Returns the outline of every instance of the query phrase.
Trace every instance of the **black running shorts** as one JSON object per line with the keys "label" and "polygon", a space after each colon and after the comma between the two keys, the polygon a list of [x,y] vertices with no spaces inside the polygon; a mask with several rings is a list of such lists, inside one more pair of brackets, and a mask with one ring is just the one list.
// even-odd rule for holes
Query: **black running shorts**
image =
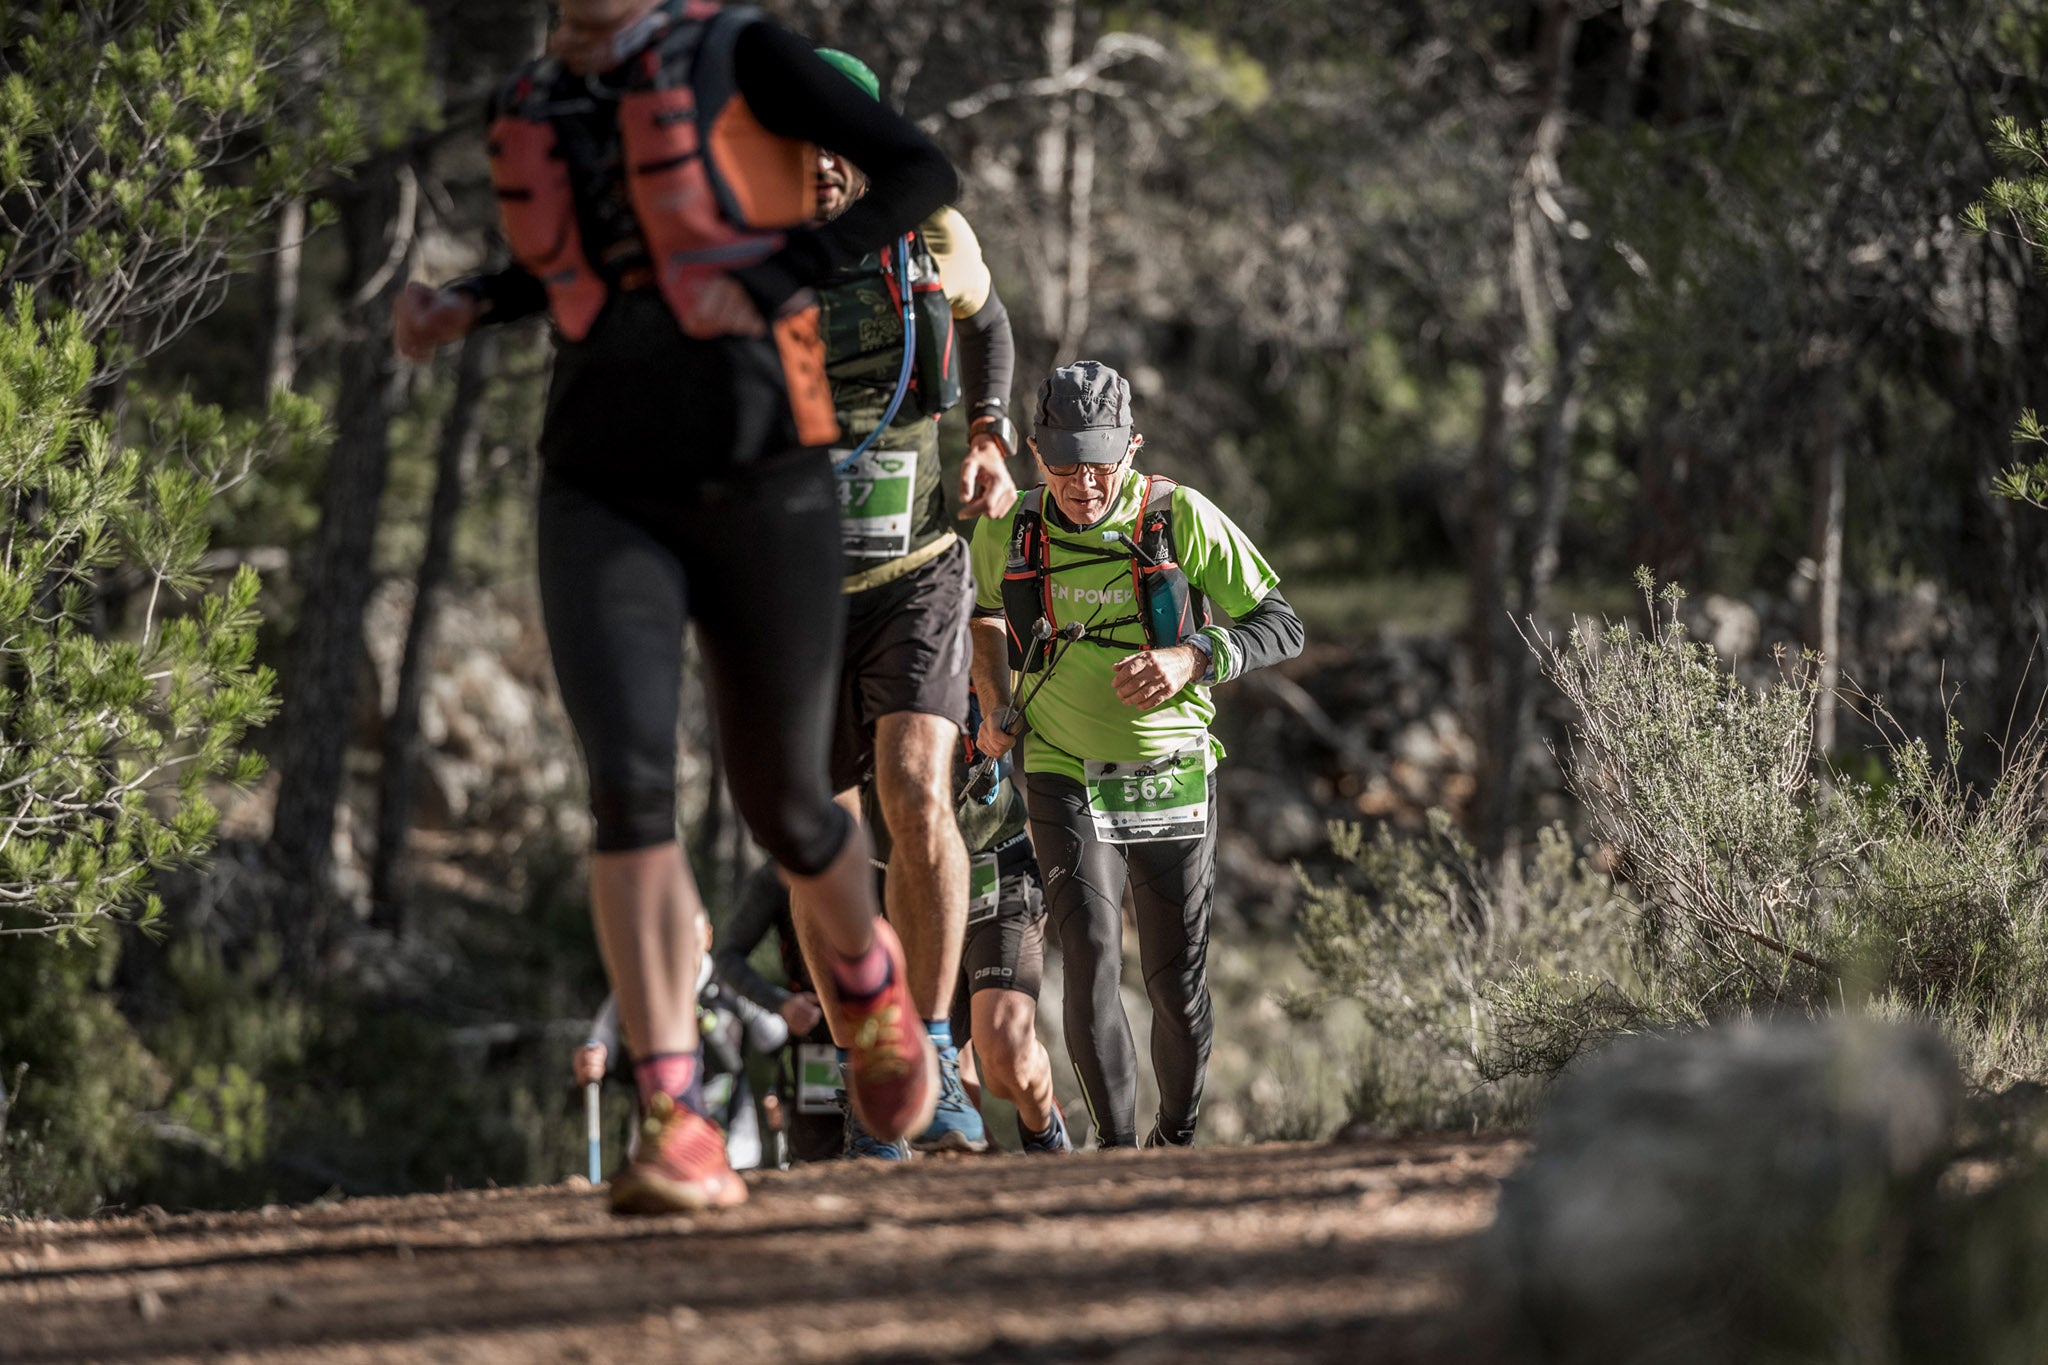
{"label": "black running shorts", "polygon": [[962,951],[960,984],[954,995],[952,1022],[954,1041],[964,1045],[971,1037],[971,995],[989,989],[1016,990],[1037,1000],[1042,982],[1046,912],[1038,870],[1028,836],[1020,833],[998,852],[999,900],[993,912],[977,920],[971,908]]}
{"label": "black running shorts", "polygon": [[845,643],[832,746],[831,777],[835,790],[846,791],[865,783],[874,773],[876,724],[881,716],[902,712],[933,714],[965,725],[969,691],[969,620],[973,590],[966,543],[958,541],[929,563],[898,579],[847,597]]}

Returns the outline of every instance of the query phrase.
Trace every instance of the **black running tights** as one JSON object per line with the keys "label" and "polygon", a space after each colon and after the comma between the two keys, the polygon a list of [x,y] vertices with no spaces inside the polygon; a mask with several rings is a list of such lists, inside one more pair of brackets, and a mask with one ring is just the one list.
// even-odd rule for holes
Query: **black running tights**
{"label": "black running tights", "polygon": [[1205,973],[1215,867],[1214,778],[1210,777],[1210,826],[1204,838],[1123,845],[1106,843],[1096,838],[1083,785],[1072,778],[1035,772],[1025,777],[1032,838],[1064,964],[1064,1032],[1102,1147],[1133,1146],[1137,1141],[1135,1048],[1119,992],[1122,960],[1122,899],[1127,880],[1135,907],[1142,974],[1153,1011],[1151,1054],[1160,1097],[1159,1125],[1168,1141],[1192,1139],[1212,1044],[1213,1020]]}
{"label": "black running tights", "polygon": [[676,839],[676,741],[685,630],[696,621],[724,764],[736,806],[752,832],[779,864],[796,875],[816,875],[835,859],[851,829],[851,819],[833,802],[826,772],[844,620],[837,498],[829,465],[818,451],[800,451],[747,466],[729,478],[668,499],[625,492],[597,497],[555,474],[545,475],[538,504],[539,582],[548,638],[561,693],[586,758],[598,851],[626,851]]}

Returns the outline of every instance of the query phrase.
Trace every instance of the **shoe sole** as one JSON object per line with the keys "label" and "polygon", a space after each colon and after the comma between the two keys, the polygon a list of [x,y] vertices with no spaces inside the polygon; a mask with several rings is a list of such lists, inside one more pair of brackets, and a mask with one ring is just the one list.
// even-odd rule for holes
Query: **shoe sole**
{"label": "shoe sole", "polygon": [[981,1154],[987,1152],[989,1144],[986,1139],[977,1141],[956,1130],[931,1139],[921,1138],[912,1141],[911,1147],[920,1153],[935,1154],[953,1153],[958,1154]]}
{"label": "shoe sole", "polygon": [[918,1109],[902,1121],[899,1127],[879,1121],[865,1110],[858,1087],[850,1083],[848,1087],[848,1100],[861,1124],[875,1137],[885,1142],[901,1141],[910,1133],[921,1133],[929,1127],[935,1115],[941,1086],[939,1057],[935,1047],[928,1038],[920,1037],[925,1073],[924,1097]]}
{"label": "shoe sole", "polygon": [[610,1209],[615,1214],[629,1216],[656,1216],[668,1214],[704,1212],[717,1207],[730,1207],[746,1202],[749,1193],[745,1182],[736,1176],[720,1182],[716,1189],[708,1189],[700,1182],[674,1180],[652,1170],[630,1169],[614,1177],[610,1193]]}

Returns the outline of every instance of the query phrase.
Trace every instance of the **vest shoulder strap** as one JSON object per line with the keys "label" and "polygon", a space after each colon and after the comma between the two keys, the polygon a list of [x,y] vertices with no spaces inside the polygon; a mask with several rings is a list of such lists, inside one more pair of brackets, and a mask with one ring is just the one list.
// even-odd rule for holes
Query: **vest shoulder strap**
{"label": "vest shoulder strap", "polygon": [[735,52],[739,36],[745,29],[763,18],[762,11],[750,5],[719,6],[703,23],[690,26],[697,30],[695,57],[688,76],[696,92],[701,118],[711,118],[738,94]]}
{"label": "vest shoulder strap", "polygon": [[543,104],[560,74],[560,64],[552,57],[544,56],[530,60],[517,69],[497,88],[488,112],[490,122],[502,117],[536,117],[538,108]]}
{"label": "vest shoulder strap", "polygon": [[1173,534],[1173,494],[1178,487],[1177,481],[1161,476],[1149,475],[1141,509],[1138,542],[1156,559],[1169,563],[1176,558]]}

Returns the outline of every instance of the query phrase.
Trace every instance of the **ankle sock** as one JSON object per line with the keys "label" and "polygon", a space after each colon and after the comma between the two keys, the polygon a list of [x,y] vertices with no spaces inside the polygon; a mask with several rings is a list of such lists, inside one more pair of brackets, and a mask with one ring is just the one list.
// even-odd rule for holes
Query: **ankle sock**
{"label": "ankle sock", "polygon": [[702,1088],[702,1068],[700,1052],[674,1052],[654,1055],[638,1062],[633,1069],[643,1105],[655,1093],[667,1093],[680,1105],[700,1115],[706,1114]]}
{"label": "ankle sock", "polygon": [[852,958],[835,955],[830,970],[835,984],[845,1002],[858,1004],[868,1002],[885,990],[893,981],[893,966],[886,950],[878,939],[864,955]]}
{"label": "ankle sock", "polygon": [[944,1053],[953,1048],[949,1019],[925,1020],[924,1025],[928,1035],[937,1050]]}

